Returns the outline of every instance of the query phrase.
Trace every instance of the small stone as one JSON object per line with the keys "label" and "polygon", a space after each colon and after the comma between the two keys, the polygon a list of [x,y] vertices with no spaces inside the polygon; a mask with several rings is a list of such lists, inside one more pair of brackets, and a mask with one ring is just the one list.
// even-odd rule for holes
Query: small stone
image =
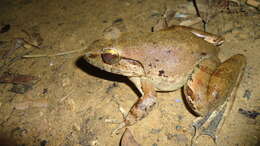
{"label": "small stone", "polygon": [[62,86],[65,87],[71,85],[71,82],[69,78],[64,78],[62,81]]}
{"label": "small stone", "polygon": [[93,140],[91,143],[92,146],[95,146],[99,144],[98,141],[99,140]]}
{"label": "small stone", "polygon": [[11,24],[8,24],[4,25],[4,26],[0,28],[0,33],[4,33],[9,31],[11,26],[9,25]]}
{"label": "small stone", "polygon": [[176,126],[176,130],[178,130],[182,129],[182,126],[178,125]]}
{"label": "small stone", "polygon": [[160,129],[152,129],[151,132],[153,134],[157,134],[162,130]]}
{"label": "small stone", "polygon": [[40,146],[46,146],[47,143],[49,143],[45,140],[43,140],[40,142]]}
{"label": "small stone", "polygon": [[73,129],[76,131],[80,131],[81,129],[79,125],[75,123],[74,125],[73,123]]}
{"label": "small stone", "polygon": [[30,84],[13,84],[13,86],[10,91],[18,94],[23,94],[32,89],[32,85]]}
{"label": "small stone", "polygon": [[250,99],[251,98],[251,94],[252,92],[250,90],[246,89],[244,94],[243,97],[247,99]]}
{"label": "small stone", "polygon": [[178,121],[182,121],[184,117],[181,115],[177,115]]}
{"label": "small stone", "polygon": [[178,103],[181,103],[183,101],[179,99],[174,100]]}
{"label": "small stone", "polygon": [[171,140],[174,136],[175,135],[169,133],[166,135],[168,140]]}
{"label": "small stone", "polygon": [[42,94],[47,94],[48,92],[48,88],[44,88],[42,92]]}

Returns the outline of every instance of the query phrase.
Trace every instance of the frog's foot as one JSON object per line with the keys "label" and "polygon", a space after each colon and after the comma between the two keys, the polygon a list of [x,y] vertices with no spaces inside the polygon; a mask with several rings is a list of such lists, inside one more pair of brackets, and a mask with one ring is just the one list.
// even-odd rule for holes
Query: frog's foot
{"label": "frog's foot", "polygon": [[[113,135],[118,134],[119,130],[125,127],[126,127],[126,125],[124,121],[115,119],[105,119],[105,121],[106,123],[119,124],[117,128],[113,130],[114,131],[110,134]],[[119,105],[119,110],[122,115],[123,119],[125,119],[126,118],[128,113],[120,106]]]}
{"label": "frog's foot", "polygon": [[156,102],[156,97],[148,94],[148,95],[145,94],[144,96],[138,99],[136,103],[135,103],[127,114],[126,113],[121,106],[119,109],[122,114],[124,120],[122,121],[120,121],[112,119],[106,119],[105,122],[113,123],[115,124],[119,124],[119,125],[114,131],[113,129],[112,135],[117,134],[118,134],[118,131],[123,128],[134,125],[137,122],[141,120],[147,116],[154,106]]}
{"label": "frog's foot", "polygon": [[224,104],[219,107],[219,108],[212,112],[208,114],[204,117],[196,119],[193,124],[193,126],[195,130],[195,132],[191,142],[191,144],[194,144],[199,136],[203,135],[207,135],[211,137],[213,139],[214,143],[216,143],[217,137],[217,133],[221,128],[223,124],[225,118],[226,108],[226,104]]}

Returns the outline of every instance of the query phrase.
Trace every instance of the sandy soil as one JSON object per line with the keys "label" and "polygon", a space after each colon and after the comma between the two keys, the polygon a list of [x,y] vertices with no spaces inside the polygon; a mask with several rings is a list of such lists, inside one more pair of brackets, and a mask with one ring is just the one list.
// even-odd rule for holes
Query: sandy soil
{"label": "sandy soil", "polygon": [[[109,118],[122,119],[121,115],[118,109],[118,104],[128,110],[138,97],[127,78],[101,71],[87,64],[81,59],[82,53],[71,54],[57,57],[48,57],[24,59],[20,58],[23,54],[49,54],[86,48],[93,41],[101,37],[103,30],[116,21],[123,21],[128,31],[150,31],[151,27],[155,25],[163,11],[166,5],[168,9],[191,15],[196,15],[192,3],[185,1],[147,0],[45,0],[40,1],[26,0],[0,0],[0,28],[6,27],[0,35],[0,53],[2,57],[0,63],[0,77],[4,72],[35,76],[36,80],[30,80],[28,91],[19,93],[13,88],[18,85],[1,83],[0,88],[0,145],[35,146],[90,146],[94,145],[101,146],[118,146],[122,132],[118,135],[110,137],[110,133],[117,125],[105,123],[105,119]],[[239,109],[260,112],[260,83],[259,79],[260,75],[260,12],[246,4],[242,1],[240,6],[231,6],[231,10],[227,11],[225,6],[211,8],[215,10],[223,9],[223,12],[218,11],[217,15],[211,18],[208,24],[207,31],[224,36],[226,41],[221,47],[220,58],[224,60],[233,55],[239,53],[244,54],[247,58],[248,64],[246,68],[244,77],[238,90],[234,106],[221,131],[218,135],[218,145],[229,146],[255,146],[260,145],[260,117],[248,117],[240,113]],[[181,90],[167,93],[158,93],[158,104],[149,116],[130,128],[137,141],[145,146],[189,145],[193,133],[192,122],[196,117],[189,112],[184,105],[181,95]],[[39,48],[28,46],[18,48],[10,52],[14,42],[17,42],[17,38],[21,38],[32,43],[40,44]],[[215,145],[209,137],[203,136],[198,139],[198,145]],[[179,24],[182,20],[173,18],[171,24]],[[202,30],[202,25],[200,23],[192,26]]]}

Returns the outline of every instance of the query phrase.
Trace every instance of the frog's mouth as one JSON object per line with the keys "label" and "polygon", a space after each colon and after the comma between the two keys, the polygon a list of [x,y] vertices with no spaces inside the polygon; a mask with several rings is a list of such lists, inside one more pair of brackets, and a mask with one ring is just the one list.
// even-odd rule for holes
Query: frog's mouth
{"label": "frog's mouth", "polygon": [[98,53],[86,53],[84,57],[85,60],[92,65],[99,68],[99,69],[104,70],[108,72],[112,72],[113,73],[122,75],[127,76],[144,76],[146,73],[143,64],[140,62],[139,61],[124,57],[117,58],[116,62],[114,59],[110,60],[109,59],[114,58],[111,56],[107,56],[105,57],[109,57],[104,59],[104,55],[103,57],[102,54]]}

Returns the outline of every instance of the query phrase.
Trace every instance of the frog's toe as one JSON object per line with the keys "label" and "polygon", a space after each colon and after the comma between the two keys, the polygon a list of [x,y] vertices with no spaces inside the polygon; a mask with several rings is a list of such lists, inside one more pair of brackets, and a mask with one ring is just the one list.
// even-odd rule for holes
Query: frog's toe
{"label": "frog's toe", "polygon": [[[119,132],[119,130],[125,127],[126,127],[126,125],[125,120],[110,119],[105,119],[105,121],[106,123],[119,124],[117,128],[112,131],[111,135],[117,135]],[[123,119],[125,119],[128,113],[124,110],[124,107],[123,109],[120,105],[119,108],[118,108],[123,117]]]}
{"label": "frog's toe", "polygon": [[122,121],[115,119],[105,119],[105,122],[108,123],[114,124],[118,124],[117,128],[116,128],[111,132],[111,136],[114,135],[115,135],[119,134],[119,130],[125,127],[126,127],[126,125],[124,121]]}
{"label": "frog's toe", "polygon": [[124,119],[125,119],[126,116],[127,118],[128,112],[125,111],[124,108],[123,109],[120,105],[119,110],[121,113]]}
{"label": "frog's toe", "polygon": [[122,121],[115,119],[105,119],[105,122],[108,123],[116,124],[120,124]]}
{"label": "frog's toe", "polygon": [[117,128],[112,131],[111,135],[118,135],[119,134],[119,130],[121,130],[121,129],[126,127],[126,124],[123,122],[121,122],[118,126]]}
{"label": "frog's toe", "polygon": [[[119,124],[123,122],[122,120],[112,119],[105,119],[105,121],[106,123]],[[119,110],[123,117],[124,120],[125,118],[126,117],[128,113],[121,107],[119,105]]]}
{"label": "frog's toe", "polygon": [[191,142],[192,146],[195,142],[196,143],[197,138],[202,135],[207,135],[211,137],[213,140],[215,144],[217,140],[217,132],[219,131],[223,124],[224,120],[224,115],[226,107],[226,103],[219,108],[219,110],[213,111],[213,112],[206,115],[205,117],[197,119],[196,120],[193,124],[193,126],[195,130],[195,132]]}

